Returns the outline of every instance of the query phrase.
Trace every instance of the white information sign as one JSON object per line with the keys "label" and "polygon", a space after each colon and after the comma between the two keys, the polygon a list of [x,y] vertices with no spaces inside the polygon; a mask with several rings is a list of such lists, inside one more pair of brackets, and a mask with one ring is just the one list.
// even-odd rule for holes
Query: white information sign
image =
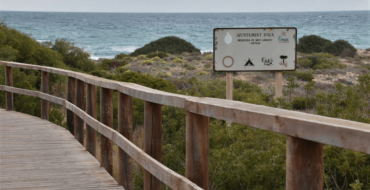
{"label": "white information sign", "polygon": [[214,71],[269,71],[296,70],[296,56],[297,34],[297,29],[293,27],[279,28],[218,28],[214,29],[214,49],[213,53],[214,61]]}

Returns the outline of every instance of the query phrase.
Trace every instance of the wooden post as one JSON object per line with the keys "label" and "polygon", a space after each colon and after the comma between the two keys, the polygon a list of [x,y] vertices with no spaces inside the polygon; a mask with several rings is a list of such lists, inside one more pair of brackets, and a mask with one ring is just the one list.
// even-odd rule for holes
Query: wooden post
{"label": "wooden post", "polygon": [[[49,73],[44,71],[41,71],[41,92],[48,94],[49,92]],[[49,120],[49,101],[42,99],[41,102],[41,119]]]}
{"label": "wooden post", "polygon": [[[86,99],[86,110],[87,114],[88,114],[94,118],[97,119],[97,90],[96,86],[86,83],[87,88]],[[92,127],[87,124],[86,125],[86,150],[95,157],[96,155],[96,140],[97,132]]]}
{"label": "wooden post", "polygon": [[[67,100],[68,101],[73,104],[75,104],[75,87],[76,79],[72,77],[68,77],[68,81]],[[74,115],[75,115],[72,111],[67,109],[67,128],[70,132],[73,136],[74,134]]]}
{"label": "wooden post", "polygon": [[[144,151],[149,155],[158,161],[162,162],[162,124],[162,105],[150,102],[145,101],[144,114],[144,131],[145,135],[144,140]],[[161,183],[156,177],[152,176],[149,172],[145,170],[144,175],[144,190],[161,190]]]}
{"label": "wooden post", "polygon": [[282,82],[283,84],[282,77],[282,71],[276,71],[275,74],[275,98],[282,97]]}
{"label": "wooden post", "polygon": [[[6,69],[5,74],[6,75],[5,78],[6,86],[13,86],[13,80],[12,67],[10,67],[6,66],[5,69]],[[10,111],[14,109],[14,104],[13,93],[9,92],[6,92],[6,110]]]}
{"label": "wooden post", "polygon": [[[74,104],[82,110],[84,110],[85,98],[85,84],[83,81],[76,79],[75,101],[77,102]],[[83,145],[84,143],[84,122],[79,116],[75,114],[74,117],[74,134],[76,139]]]}
{"label": "wooden post", "polygon": [[[113,90],[101,87],[100,90],[100,118],[101,122],[111,128],[113,128],[113,105],[112,101],[113,95]],[[113,160],[112,143],[108,138],[102,135],[100,135],[100,141],[101,163],[101,167],[104,167],[109,174],[113,175]]]}
{"label": "wooden post", "polygon": [[[133,116],[132,108],[133,104],[132,103],[132,97],[124,94],[118,91],[118,132],[132,142],[133,140],[133,131],[132,114]],[[119,147],[118,154],[118,161],[119,159],[118,166],[119,169],[118,174],[118,184],[123,186],[125,190],[133,190],[133,162],[131,157],[120,148]]]}
{"label": "wooden post", "polygon": [[205,190],[209,190],[209,117],[204,116],[188,112],[187,111],[186,116],[186,176],[189,180],[193,182]]}
{"label": "wooden post", "polygon": [[315,142],[294,137],[288,136],[287,139],[287,143],[286,176],[286,190],[323,190],[323,167],[324,169],[323,160],[323,144]]}
{"label": "wooden post", "polygon": [[226,72],[226,99],[229,100],[233,100],[233,72]]}

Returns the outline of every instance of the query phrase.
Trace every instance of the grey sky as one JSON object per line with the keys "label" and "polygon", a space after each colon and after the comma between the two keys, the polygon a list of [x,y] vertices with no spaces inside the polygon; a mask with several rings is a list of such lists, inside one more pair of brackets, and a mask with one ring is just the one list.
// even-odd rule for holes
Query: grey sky
{"label": "grey sky", "polygon": [[370,0],[188,0],[184,1],[166,0],[0,0],[0,11],[40,11],[63,12],[285,12],[308,11],[330,11],[353,10],[370,10]]}

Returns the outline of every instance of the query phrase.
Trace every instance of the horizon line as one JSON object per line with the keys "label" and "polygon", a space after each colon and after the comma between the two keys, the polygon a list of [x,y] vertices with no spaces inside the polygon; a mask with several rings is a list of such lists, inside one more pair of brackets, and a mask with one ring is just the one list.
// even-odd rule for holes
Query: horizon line
{"label": "horizon line", "polygon": [[280,11],[272,12],[92,12],[84,11],[80,12],[76,11],[69,11],[71,12],[65,11],[32,11],[14,10],[0,10],[0,15],[2,11],[3,12],[30,12],[49,13],[110,13],[114,14],[121,13],[146,13],[151,14],[155,13],[157,14],[170,13],[170,14],[181,13],[187,14],[188,13],[206,13],[204,14],[211,13],[297,13],[306,12],[304,13],[313,12],[349,12],[366,11],[370,11],[370,10],[337,10],[319,11],[288,11],[284,12]]}

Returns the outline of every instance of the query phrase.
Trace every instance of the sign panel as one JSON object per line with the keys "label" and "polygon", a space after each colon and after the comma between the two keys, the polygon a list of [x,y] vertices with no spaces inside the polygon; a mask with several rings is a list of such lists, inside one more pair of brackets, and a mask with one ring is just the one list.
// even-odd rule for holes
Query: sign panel
{"label": "sign panel", "polygon": [[294,70],[296,69],[296,63],[297,29],[293,27],[279,28],[215,28],[214,31],[213,55],[214,63],[214,71],[271,71]]}

